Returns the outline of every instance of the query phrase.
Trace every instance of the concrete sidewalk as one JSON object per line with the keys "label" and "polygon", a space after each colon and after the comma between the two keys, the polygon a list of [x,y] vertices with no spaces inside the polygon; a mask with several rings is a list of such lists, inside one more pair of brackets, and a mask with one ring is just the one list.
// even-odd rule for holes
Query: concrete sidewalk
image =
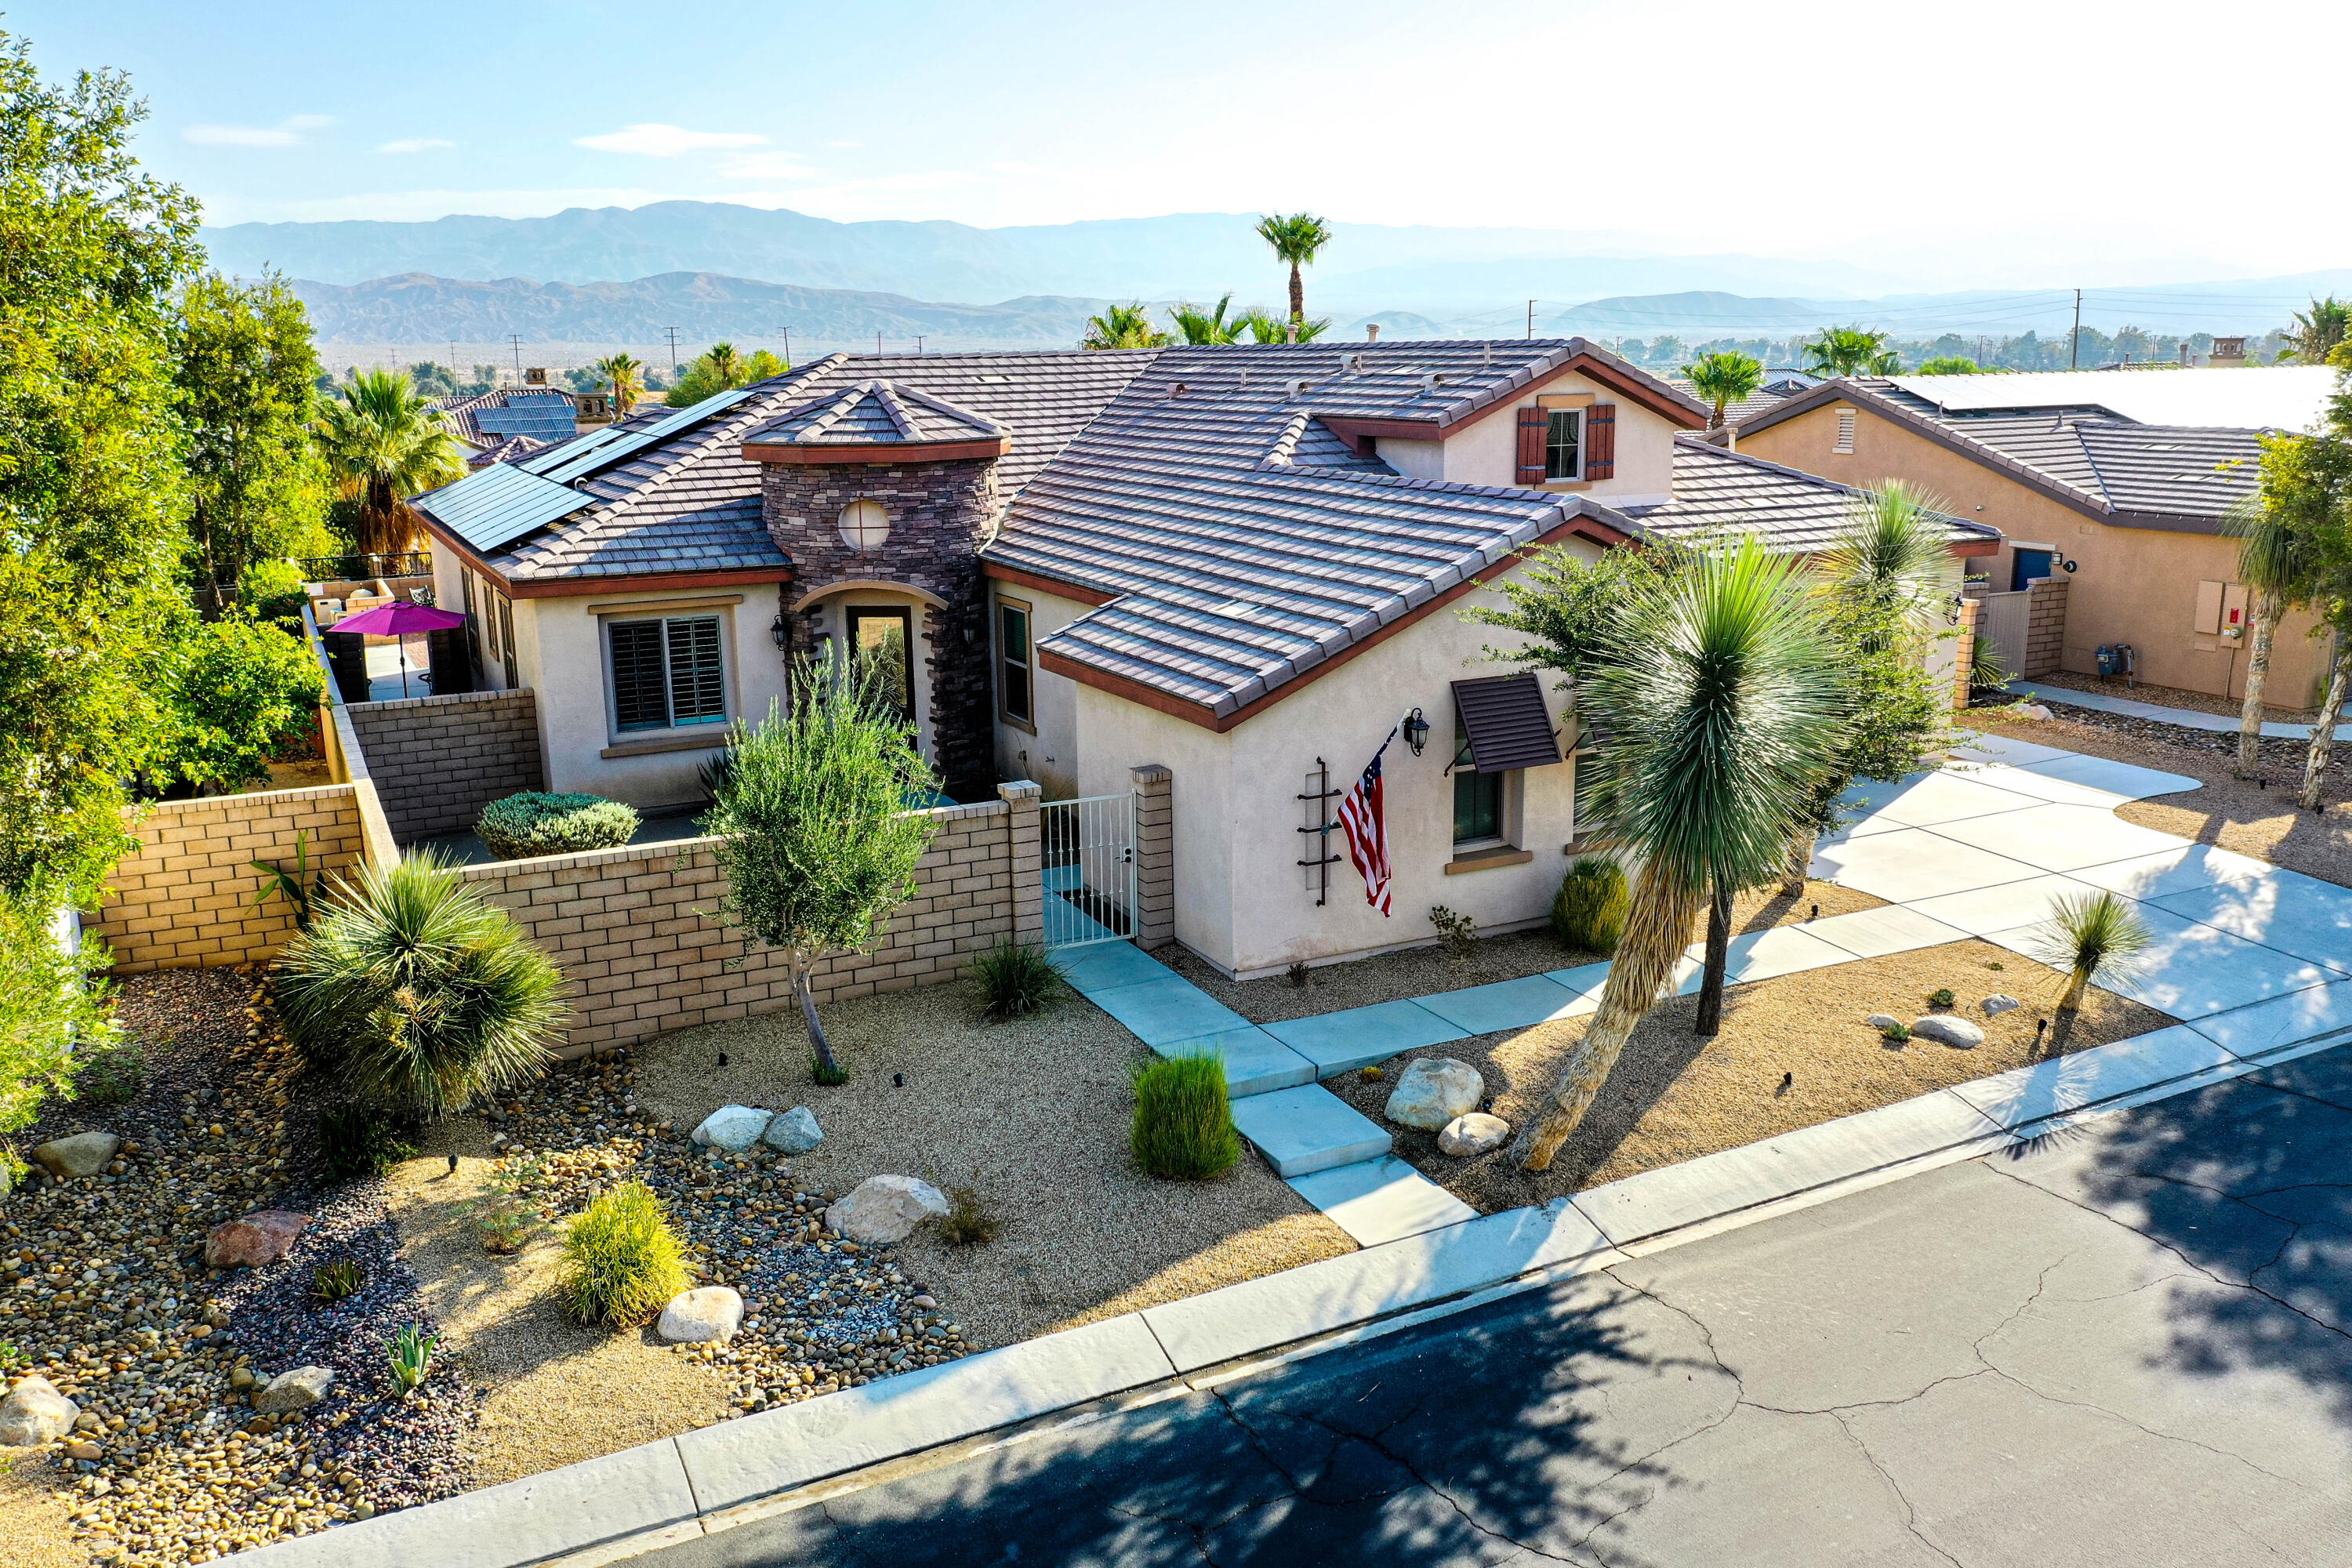
{"label": "concrete sidewalk", "polygon": [[[2242,720],[2194,710],[2174,708],[2107,694],[2014,680],[2005,689],[2043,702],[2083,708],[2211,732],[2236,734],[2241,729]],[[2263,738],[2309,741],[2315,725],[2265,721],[2260,728]],[[2352,721],[2339,722],[2336,738],[2339,741],[2352,740]]]}

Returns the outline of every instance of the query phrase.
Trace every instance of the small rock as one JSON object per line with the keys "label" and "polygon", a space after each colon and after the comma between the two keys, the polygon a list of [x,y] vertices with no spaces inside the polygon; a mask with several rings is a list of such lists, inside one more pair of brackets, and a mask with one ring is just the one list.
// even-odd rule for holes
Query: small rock
{"label": "small rock", "polygon": [[241,1393],[250,1390],[258,1380],[250,1366],[239,1365],[232,1370],[229,1379],[231,1390]]}
{"label": "small rock", "polygon": [[2053,710],[2047,706],[2038,703],[2030,703],[2023,706],[2022,710],[2024,716],[2037,720],[2051,720],[2053,716]]}
{"label": "small rock", "polygon": [[66,1458],[79,1461],[96,1462],[102,1457],[103,1451],[99,1444],[86,1440],[69,1443],[65,1449]]}
{"label": "small rock", "polygon": [[1901,1020],[1890,1015],[1879,1013],[1867,1016],[1864,1021],[1869,1026],[1882,1031],[1901,1026]]}
{"label": "small rock", "polygon": [[78,1405],[61,1395],[46,1378],[32,1374],[19,1381],[5,1400],[0,1400],[0,1447],[22,1447],[45,1444],[73,1429],[80,1415]]}
{"label": "small rock", "polygon": [[1477,1069],[1465,1062],[1447,1058],[1426,1058],[1414,1059],[1404,1070],[1385,1106],[1384,1114],[1397,1124],[1434,1131],[1477,1109],[1484,1097],[1484,1082]]}
{"label": "small rock", "polygon": [[1491,1114],[1473,1111],[1457,1117],[1448,1122],[1439,1133],[1437,1143],[1441,1153],[1458,1157],[1469,1157],[1487,1152],[1502,1145],[1510,1135],[1510,1126],[1506,1121]]}
{"label": "small rock", "polygon": [[919,1179],[902,1175],[878,1175],[866,1180],[849,1194],[830,1205],[826,1214],[827,1225],[836,1233],[856,1242],[886,1246],[903,1240],[926,1218],[944,1216],[950,1211],[946,1198],[937,1188]]}
{"label": "small rock", "polygon": [[743,1152],[759,1142],[772,1117],[772,1113],[758,1108],[729,1104],[713,1112],[696,1127],[690,1136],[693,1142],[703,1147],[717,1147],[730,1152]]}
{"label": "small rock", "polygon": [[1940,1043],[1958,1048],[1971,1048],[1982,1043],[1986,1035],[1981,1027],[1963,1018],[1948,1015],[1932,1015],[1920,1017],[1910,1026],[1915,1038]]}
{"label": "small rock", "polygon": [[310,1215],[265,1209],[214,1227],[205,1241],[205,1262],[212,1268],[259,1267],[279,1260],[310,1222]]}
{"label": "small rock", "polygon": [[797,1155],[813,1150],[823,1141],[824,1134],[812,1110],[805,1107],[795,1107],[772,1118],[761,1137],[762,1142],[788,1155]]}
{"label": "small rock", "polygon": [[116,1134],[93,1131],[43,1143],[30,1150],[32,1158],[61,1180],[92,1176],[102,1172],[121,1147],[121,1140]]}
{"label": "small rock", "polygon": [[2021,1005],[2020,1000],[2011,995],[1998,994],[1985,997],[1980,1005],[1987,1016],[1997,1016],[2008,1011],[2016,1009]]}
{"label": "small rock", "polygon": [[305,1408],[322,1400],[332,1385],[336,1375],[331,1369],[315,1366],[303,1366],[280,1373],[254,1397],[253,1407],[261,1414],[279,1414]]}
{"label": "small rock", "polygon": [[707,1287],[682,1291],[671,1299],[663,1310],[657,1324],[657,1333],[666,1342],[698,1342],[730,1340],[740,1327],[745,1305],[738,1291],[723,1287]]}

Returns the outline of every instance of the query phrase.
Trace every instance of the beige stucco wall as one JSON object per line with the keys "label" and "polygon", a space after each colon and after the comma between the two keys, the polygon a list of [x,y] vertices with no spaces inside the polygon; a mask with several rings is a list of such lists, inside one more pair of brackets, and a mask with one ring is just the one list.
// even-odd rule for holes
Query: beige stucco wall
{"label": "beige stucco wall", "polygon": [[1494,487],[1511,487],[1517,484],[1517,410],[1538,405],[1539,396],[1587,393],[1617,407],[1617,442],[1615,476],[1605,480],[1543,487],[1622,504],[1662,502],[1671,496],[1674,437],[1679,427],[1600,384],[1568,374],[1497,407],[1441,442],[1382,437],[1376,446],[1381,459],[1409,477]]}
{"label": "beige stucco wall", "polygon": [[[1916,434],[1860,409],[1853,454],[1834,453],[1837,411],[1852,404],[1832,403],[1739,438],[1740,452],[1865,488],[1896,477],[1922,486],[1945,500],[1955,514],[1997,526],[2007,541],[1998,556],[1972,558],[1969,570],[1988,575],[1992,591],[2007,590],[2015,545],[2053,547],[2078,563],[2070,584],[2063,668],[2078,674],[2096,673],[2095,650],[2102,643],[2130,643],[2137,651],[2140,681],[2232,698],[2242,696],[2246,660],[2242,642],[2193,631],[2196,597],[2200,581],[2229,582],[2235,577],[2236,542],[2220,536],[2111,527]],[[2272,661],[2271,700],[2283,706],[2305,706],[2324,668],[2324,646],[2308,637],[2312,617],[2294,615],[2283,624]]]}
{"label": "beige stucco wall", "polygon": [[[1507,672],[1483,657],[1484,645],[1511,646],[1511,635],[1465,622],[1459,612],[1474,604],[1500,605],[1502,595],[1487,588],[1439,610],[1224,734],[1086,686],[1075,686],[1081,790],[1089,795],[1128,788],[1127,770],[1135,763],[1161,763],[1172,771],[1177,939],[1222,968],[1245,975],[1277,972],[1294,962],[1346,958],[1434,940],[1427,910],[1439,903],[1472,917],[1484,931],[1507,930],[1543,919],[1567,865],[1563,847],[1572,835],[1572,763],[1524,771],[1506,805],[1507,837],[1533,855],[1528,862],[1447,876],[1452,859],[1454,709],[1450,681]],[[1367,905],[1361,880],[1346,859],[1331,868],[1329,903],[1318,909],[1313,877],[1295,863],[1309,855],[1308,806],[1297,800],[1319,755],[1329,763],[1332,788],[1349,789],[1391,726],[1418,705],[1433,727],[1427,750],[1416,758],[1399,738],[1384,764],[1394,889],[1392,919]],[[1549,678],[1546,692],[1566,752],[1574,731]],[[1345,857],[1344,838],[1335,831],[1332,850]]]}
{"label": "beige stucco wall", "polygon": [[[997,766],[1001,777],[1038,782],[1049,800],[1069,799],[1079,795],[1075,682],[1038,671],[1033,675],[1034,723],[1028,728],[1004,719],[999,708],[995,729]],[[1037,643],[1091,610],[1092,606],[1024,585],[991,581],[992,599],[1011,599],[1030,606],[1033,669]],[[997,618],[992,607],[991,637],[996,637]],[[1001,670],[992,688],[1001,702]],[[991,658],[997,652],[992,639]]]}

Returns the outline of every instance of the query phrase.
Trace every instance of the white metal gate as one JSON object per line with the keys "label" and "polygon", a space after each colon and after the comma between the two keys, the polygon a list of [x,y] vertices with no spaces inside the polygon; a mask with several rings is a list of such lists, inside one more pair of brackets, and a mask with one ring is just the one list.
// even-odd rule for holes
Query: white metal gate
{"label": "white metal gate", "polygon": [[2010,679],[2021,679],[2025,671],[2028,637],[2030,590],[1987,594],[1981,596],[1977,632],[2000,662],[2002,672]]}
{"label": "white metal gate", "polygon": [[1127,940],[1134,933],[1136,795],[1127,793],[1044,804],[1041,814],[1044,942],[1049,948]]}

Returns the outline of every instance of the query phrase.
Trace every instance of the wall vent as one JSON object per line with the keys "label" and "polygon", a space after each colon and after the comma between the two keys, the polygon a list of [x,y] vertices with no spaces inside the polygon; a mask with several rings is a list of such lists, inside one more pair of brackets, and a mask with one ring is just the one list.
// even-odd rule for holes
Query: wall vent
{"label": "wall vent", "polygon": [[1855,450],[1856,413],[1852,407],[1838,409],[1836,441],[1832,450],[1836,453],[1850,454]]}

